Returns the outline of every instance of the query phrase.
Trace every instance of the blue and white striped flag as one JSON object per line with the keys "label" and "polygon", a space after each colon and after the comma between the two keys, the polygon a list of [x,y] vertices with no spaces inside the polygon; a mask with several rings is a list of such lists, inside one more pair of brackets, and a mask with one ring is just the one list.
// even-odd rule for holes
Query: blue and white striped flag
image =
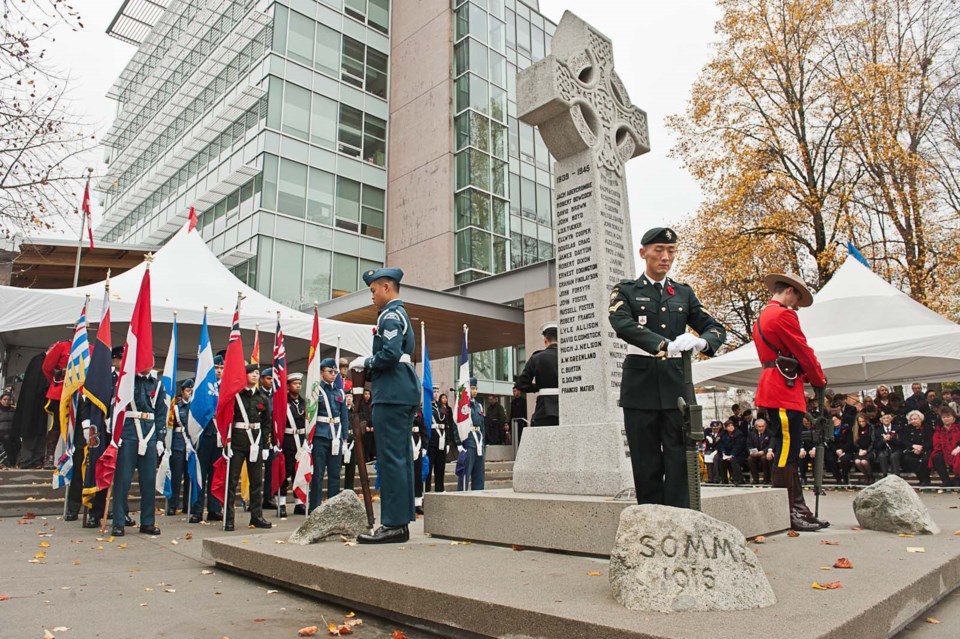
{"label": "blue and white striped flag", "polygon": [[55,451],[56,467],[53,474],[52,484],[54,489],[61,488],[71,481],[73,469],[73,456],[75,448],[74,429],[80,392],[84,383],[90,358],[90,345],[88,340],[85,302],[76,326],[66,370],[61,394],[60,413],[61,435],[57,443]]}
{"label": "blue and white striped flag", "polygon": [[190,490],[191,500],[195,502],[199,499],[202,492],[202,478],[199,461],[196,450],[203,428],[210,423],[215,414],[219,393],[214,367],[214,359],[209,336],[205,310],[198,350],[198,358],[193,395],[188,413],[186,440],[186,464],[191,486]]}

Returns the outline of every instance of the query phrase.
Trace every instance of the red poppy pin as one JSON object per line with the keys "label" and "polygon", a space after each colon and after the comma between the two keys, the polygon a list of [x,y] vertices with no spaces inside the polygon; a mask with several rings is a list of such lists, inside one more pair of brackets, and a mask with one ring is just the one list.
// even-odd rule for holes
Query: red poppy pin
{"label": "red poppy pin", "polygon": [[258,404],[258,410],[263,410],[265,408],[264,404]]}
{"label": "red poppy pin", "polygon": [[671,296],[675,294],[675,291],[673,287],[668,285],[666,288],[666,292]]}
{"label": "red poppy pin", "polygon": [[156,396],[156,391],[150,391],[149,394],[150,397],[152,398]]}

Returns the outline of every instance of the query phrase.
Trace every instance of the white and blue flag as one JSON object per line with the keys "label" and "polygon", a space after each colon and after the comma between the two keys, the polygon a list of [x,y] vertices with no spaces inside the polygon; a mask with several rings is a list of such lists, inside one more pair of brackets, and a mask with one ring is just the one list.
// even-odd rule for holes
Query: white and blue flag
{"label": "white and blue flag", "polygon": [[[170,342],[160,382],[164,393],[169,402],[168,409],[170,413],[177,410],[174,400],[177,374],[178,332],[176,314],[174,314]],[[172,452],[173,429],[169,419],[166,418],[167,426],[164,444],[165,453],[160,463],[157,476],[163,480],[157,482],[157,490],[169,500],[173,496],[172,475],[170,464],[170,459]],[[154,406],[161,393],[156,393],[153,398]]]}
{"label": "white and blue flag", "polygon": [[212,421],[216,411],[219,393],[214,367],[214,359],[208,331],[206,312],[205,310],[198,351],[198,358],[193,395],[188,413],[186,440],[186,466],[191,485],[190,490],[191,500],[196,501],[202,493],[202,478],[196,450],[203,428]]}

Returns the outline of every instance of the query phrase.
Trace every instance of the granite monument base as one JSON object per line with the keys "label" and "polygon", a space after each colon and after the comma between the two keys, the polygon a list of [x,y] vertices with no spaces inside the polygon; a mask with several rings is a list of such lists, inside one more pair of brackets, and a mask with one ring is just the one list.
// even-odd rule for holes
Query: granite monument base
{"label": "granite monument base", "polygon": [[632,472],[623,430],[623,421],[615,423],[568,426],[529,427],[524,430],[514,465],[513,486],[517,492],[612,497],[624,489],[633,488]]}
{"label": "granite monument base", "polygon": [[[613,549],[622,510],[637,503],[632,500],[617,501],[608,497],[522,493],[507,489],[484,491],[426,493],[424,505],[424,530],[432,536],[511,546],[554,550],[608,558]],[[786,490],[769,488],[709,488],[702,488],[703,512],[738,529],[747,538],[774,533],[790,528]]]}

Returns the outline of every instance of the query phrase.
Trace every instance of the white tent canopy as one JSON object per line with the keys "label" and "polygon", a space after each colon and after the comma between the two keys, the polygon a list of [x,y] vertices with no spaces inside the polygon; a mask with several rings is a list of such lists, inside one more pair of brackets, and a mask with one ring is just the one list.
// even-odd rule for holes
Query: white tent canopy
{"label": "white tent canopy", "polygon": [[[239,291],[243,296],[240,315],[242,328],[247,329],[245,351],[248,356],[256,325],[262,333],[260,358],[267,365],[272,359],[273,335],[279,315],[285,339],[291,338],[309,341],[312,333],[312,315],[280,305],[241,282],[212,254],[196,230],[191,230],[188,222],[154,256],[151,266],[151,295],[155,353],[162,357],[166,352],[173,316],[176,311],[179,330],[179,357],[194,360],[205,306],[215,351],[224,348]],[[88,322],[95,323],[100,319],[104,287],[103,282],[78,288],[45,290],[0,286],[0,338],[4,346],[31,349],[45,348],[57,340],[69,339],[86,295],[91,295],[87,311]],[[125,337],[125,324],[130,321],[146,265],[142,264],[110,280],[111,313],[114,344],[120,344]],[[346,352],[368,356],[372,346],[371,326],[355,324],[320,318],[320,342],[329,348],[338,345]],[[286,345],[294,361],[304,358],[302,341],[299,348]]]}
{"label": "white tent canopy", "polygon": [[[799,310],[799,321],[824,370],[830,387],[839,390],[852,390],[879,383],[899,384],[960,379],[960,326],[922,305],[888,283],[852,257],[848,258],[814,299],[813,306]],[[749,343],[729,353],[694,365],[693,372],[695,384],[722,384],[744,387],[756,386],[761,370],[754,343]]]}

